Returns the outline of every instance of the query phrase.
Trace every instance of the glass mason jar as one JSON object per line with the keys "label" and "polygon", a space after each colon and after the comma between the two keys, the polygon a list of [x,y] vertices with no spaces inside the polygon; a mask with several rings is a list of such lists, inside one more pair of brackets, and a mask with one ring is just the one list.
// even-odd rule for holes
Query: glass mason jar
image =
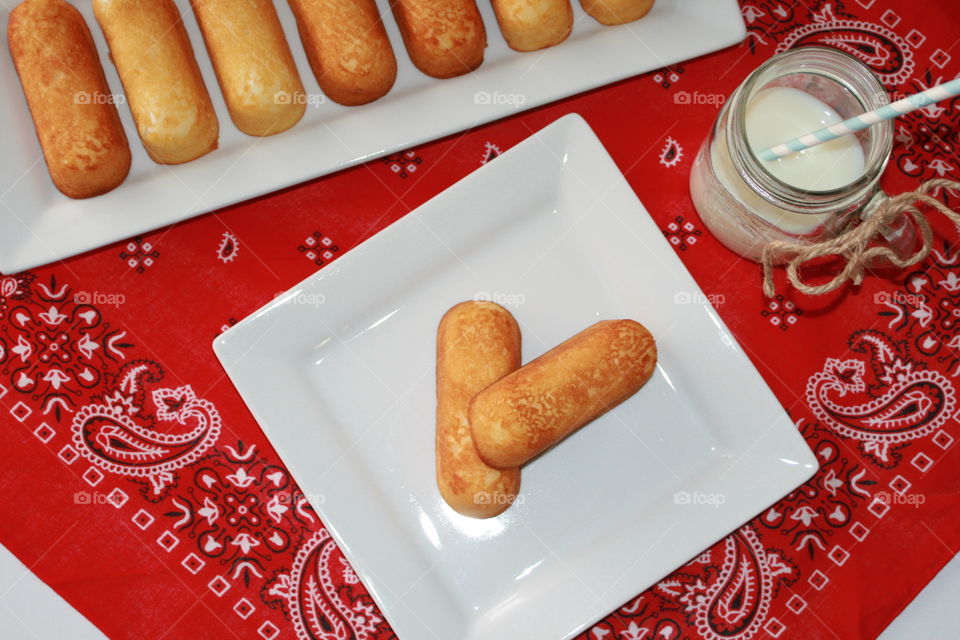
{"label": "glass mason jar", "polygon": [[[691,197],[706,227],[728,248],[749,259],[759,261],[766,243],[778,240],[806,245],[837,236],[859,215],[863,216],[886,197],[877,184],[890,156],[893,138],[893,121],[887,120],[854,134],[862,147],[865,169],[858,179],[838,188],[820,191],[797,188],[775,177],[751,151],[747,139],[746,117],[747,107],[758,91],[773,87],[788,87],[802,91],[828,105],[843,119],[889,103],[887,91],[868,67],[848,54],[827,47],[811,46],[791,50],[774,56],[759,67],[730,95],[695,160],[690,179]],[[913,239],[912,227],[904,222],[896,230],[888,229],[883,233],[896,252],[905,254]]]}

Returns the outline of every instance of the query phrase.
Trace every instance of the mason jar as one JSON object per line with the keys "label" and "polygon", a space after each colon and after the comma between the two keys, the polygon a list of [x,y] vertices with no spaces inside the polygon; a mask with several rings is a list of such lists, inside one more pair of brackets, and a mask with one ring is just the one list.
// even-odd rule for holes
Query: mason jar
{"label": "mason jar", "polygon": [[[758,92],[775,87],[786,87],[799,90],[826,104],[843,120],[889,103],[887,91],[870,69],[854,57],[832,48],[811,46],[791,50],[774,56],[751,73],[726,101],[698,154],[691,172],[690,187],[693,202],[703,222],[719,241],[735,252],[751,260],[759,261],[766,245],[776,239],[806,246],[841,234],[859,216],[863,217],[887,197],[877,185],[892,152],[893,122],[888,120],[853,134],[863,153],[863,173],[847,184],[825,190],[798,188],[774,176],[754,154],[748,143],[746,118],[749,105]],[[912,227],[905,220],[894,229],[884,229],[884,236],[897,253],[907,254],[914,239]]]}

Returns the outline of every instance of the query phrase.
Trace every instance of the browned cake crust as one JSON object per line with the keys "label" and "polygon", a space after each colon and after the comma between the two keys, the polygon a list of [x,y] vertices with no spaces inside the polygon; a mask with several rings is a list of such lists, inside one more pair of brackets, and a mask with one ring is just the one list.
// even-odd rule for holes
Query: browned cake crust
{"label": "browned cake crust", "polygon": [[468,301],[456,305],[445,314],[438,328],[437,351],[436,476],[441,495],[453,509],[464,515],[477,518],[491,517],[503,512],[512,502],[520,489],[520,472],[518,468],[500,470],[489,467],[480,459],[474,446],[468,421],[469,403],[476,393],[519,367],[521,359],[521,341],[519,328],[511,314],[504,308],[493,303]]}
{"label": "browned cake crust", "polygon": [[315,76],[325,94],[333,101],[348,106],[365,104],[376,100],[389,92],[396,78],[397,68],[395,56],[374,0],[288,0],[295,15],[302,43]]}
{"label": "browned cake crust", "polygon": [[570,34],[573,23],[573,16],[570,0],[491,0],[501,32],[510,47],[519,51],[531,51],[553,46],[565,40]]}
{"label": "browned cake crust", "polygon": [[654,5],[654,0],[580,0],[584,10],[601,24],[608,25],[616,25],[628,23],[639,19],[646,15]]}
{"label": "browned cake crust", "polygon": [[51,178],[58,189],[70,198],[87,198],[110,191],[123,182],[129,171],[132,156],[88,27],[78,11],[62,0],[26,0],[11,12],[8,23],[8,43],[33,120]]}
{"label": "browned cake crust", "polygon": [[448,78],[464,74],[479,67],[483,61],[486,38],[485,28],[474,0],[391,0],[391,5],[411,61],[425,74],[438,78]]}
{"label": "browned cake crust", "polygon": [[150,157],[160,164],[176,164],[190,161],[216,149],[218,137],[218,122],[179,12],[172,0],[93,0],[93,9],[109,45],[112,59],[118,70],[141,139]]}
{"label": "browned cake crust", "polygon": [[289,129],[301,119],[306,107],[304,90],[272,0],[190,0],[199,25],[230,115],[237,128],[250,136],[272,135]]}
{"label": "browned cake crust", "polygon": [[495,468],[511,468],[520,466],[573,432],[631,396],[650,378],[658,358],[654,338],[644,326],[632,320],[609,320],[595,324],[477,394],[470,407],[469,416],[474,442],[483,461]]}

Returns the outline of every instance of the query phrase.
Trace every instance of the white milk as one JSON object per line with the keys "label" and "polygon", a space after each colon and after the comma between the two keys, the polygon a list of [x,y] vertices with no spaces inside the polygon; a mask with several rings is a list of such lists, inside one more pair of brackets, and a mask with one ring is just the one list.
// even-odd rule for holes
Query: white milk
{"label": "white milk", "polygon": [[[831,107],[809,94],[791,87],[772,87],[758,92],[747,106],[745,121],[749,146],[755,152],[827,126],[838,123],[843,120]],[[762,161],[769,172],[782,181],[800,189],[819,191],[835,189],[851,183],[864,174],[865,160],[861,145],[854,135],[847,135],[773,161]]]}
{"label": "white milk", "polygon": [[[772,239],[789,240],[792,235],[804,235],[815,231],[829,219],[830,214],[805,214],[788,211],[775,206],[755,193],[737,172],[731,162],[725,136],[718,135],[711,146],[710,159],[720,187],[729,192],[743,206],[733,209],[714,193],[701,173],[706,167],[695,169],[691,179],[692,196],[702,219],[718,239],[733,250],[751,259],[758,259],[764,245]],[[773,87],[759,91],[747,106],[745,116],[748,144],[756,151],[843,120],[832,108],[812,95],[791,87]],[[847,135],[785,158],[763,162],[770,173],[782,181],[800,189],[820,191],[838,188],[852,183],[863,174],[865,167],[864,152],[856,137]],[[765,221],[769,226],[753,218],[750,213]]]}

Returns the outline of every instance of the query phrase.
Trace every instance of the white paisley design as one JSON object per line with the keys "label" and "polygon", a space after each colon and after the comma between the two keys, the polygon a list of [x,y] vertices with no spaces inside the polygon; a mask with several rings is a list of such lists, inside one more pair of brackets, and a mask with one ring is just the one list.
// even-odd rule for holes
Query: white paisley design
{"label": "white paisley design", "polygon": [[911,46],[902,37],[883,25],[859,20],[835,17],[832,3],[826,3],[820,11],[813,14],[813,21],[790,32],[777,46],[776,52],[780,53],[798,45],[807,44],[824,44],[838,49],[859,58],[877,73],[881,81],[889,86],[897,86],[907,81],[912,75],[915,65]]}
{"label": "white paisley design", "polygon": [[[716,577],[709,580],[698,578],[689,582],[676,581],[674,588],[682,593],[678,599],[703,640],[747,640],[754,637],[767,621],[771,603],[781,581],[795,578],[796,568],[782,557],[778,550],[765,549],[753,527],[746,525],[723,540],[723,562]],[[661,590],[669,580],[657,587]]]}
{"label": "white paisley design", "polygon": [[239,253],[240,245],[238,238],[232,233],[228,231],[224,231],[217,249],[217,259],[225,264],[234,261]]}
{"label": "white paisley design", "polygon": [[[189,384],[175,389],[163,388],[154,390],[151,397],[155,410],[153,416],[144,411],[142,380],[158,381],[162,375],[157,364],[139,361],[122,368],[117,387],[110,396],[105,393],[103,399],[84,406],[77,411],[72,421],[73,441],[78,451],[94,464],[112,473],[149,481],[154,495],[158,496],[174,479],[173,472],[197,460],[220,437],[221,419],[213,403],[197,397]],[[169,428],[176,426],[186,427],[186,431]]]}
{"label": "white paisley design", "polygon": [[683,158],[683,150],[678,141],[672,137],[668,136],[662,149],[659,155],[659,163],[668,168],[671,168],[677,165]]}
{"label": "white paisley design", "polygon": [[280,573],[268,591],[270,595],[281,597],[293,623],[298,640],[368,640],[374,636],[379,625],[384,622],[369,596],[364,593],[353,595],[338,583],[356,584],[353,571],[344,560],[331,536],[324,528],[314,533],[299,547],[290,573]]}
{"label": "white paisley design", "polygon": [[[890,463],[890,448],[931,434],[944,425],[953,415],[956,408],[955,390],[947,377],[936,371],[923,369],[918,363],[905,357],[894,343],[877,331],[863,331],[851,338],[851,348],[872,354],[869,362],[861,359],[827,359],[822,370],[809,377],[806,392],[807,401],[816,418],[825,426],[844,436],[860,441],[865,453],[882,463]],[[884,391],[871,394],[865,378],[869,363]]]}

